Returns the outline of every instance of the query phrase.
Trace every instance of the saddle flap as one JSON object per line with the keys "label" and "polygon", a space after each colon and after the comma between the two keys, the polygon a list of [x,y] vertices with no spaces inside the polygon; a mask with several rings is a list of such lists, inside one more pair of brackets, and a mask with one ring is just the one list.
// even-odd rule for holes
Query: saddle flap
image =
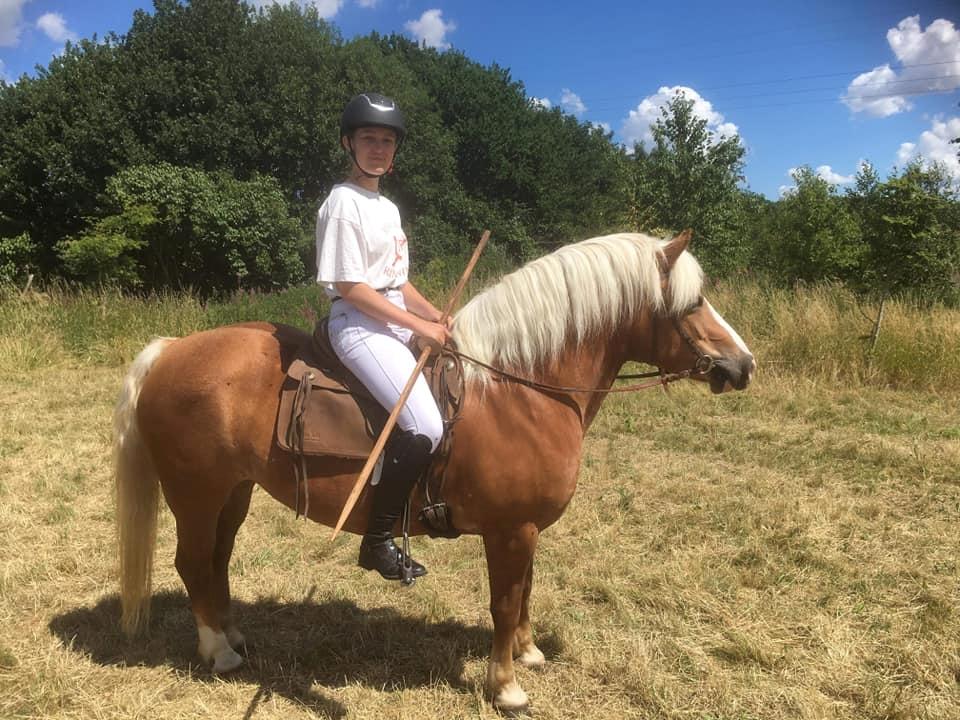
{"label": "saddle flap", "polygon": [[[327,455],[359,459],[368,458],[389,414],[370,394],[366,388],[339,360],[329,343],[326,318],[317,323],[312,341],[301,346],[286,372],[276,424],[276,439],[280,449],[304,455]],[[448,418],[456,415],[462,398],[462,366],[451,356],[437,358],[424,371],[442,413]]]}
{"label": "saddle flap", "polygon": [[348,458],[365,459],[369,456],[388,415],[363,386],[340,362],[330,346],[325,318],[317,323],[312,342],[300,347],[294,360],[290,363],[282,389],[276,427],[276,440],[281,449],[307,455],[329,455]]}

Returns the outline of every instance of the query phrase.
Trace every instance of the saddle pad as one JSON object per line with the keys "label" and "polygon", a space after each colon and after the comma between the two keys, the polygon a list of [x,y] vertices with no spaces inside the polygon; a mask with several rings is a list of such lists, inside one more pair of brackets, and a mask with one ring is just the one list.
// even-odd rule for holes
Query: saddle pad
{"label": "saddle pad", "polygon": [[277,419],[277,442],[280,448],[287,451],[297,451],[301,449],[291,447],[288,438],[301,380],[305,374],[311,387],[307,401],[303,405],[303,455],[327,455],[365,460],[370,455],[389,414],[366,391],[358,382],[352,387],[299,359],[292,361],[282,388],[280,406]]}

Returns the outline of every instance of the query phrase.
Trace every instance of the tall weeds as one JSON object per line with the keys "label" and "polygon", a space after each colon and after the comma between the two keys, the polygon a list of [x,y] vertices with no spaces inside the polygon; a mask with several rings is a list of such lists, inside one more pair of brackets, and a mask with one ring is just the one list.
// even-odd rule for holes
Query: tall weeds
{"label": "tall weeds", "polygon": [[[868,338],[878,308],[839,285],[824,284],[784,289],[749,281],[719,282],[708,290],[710,300],[743,337],[757,357],[761,374],[796,375],[830,382],[885,387],[960,391],[960,311],[939,306],[926,307],[907,301],[889,301],[877,346],[870,352]],[[56,287],[23,296],[11,289],[0,291],[0,370],[29,370],[67,362],[113,365],[127,364],[152,337],[164,335],[178,336],[234,322],[261,320],[281,322],[309,329],[317,316],[326,312],[326,301],[314,285],[272,293],[238,293],[231,297],[205,303],[187,291],[145,297],[125,296],[115,291]],[[428,291],[434,286],[428,279],[417,283]]]}
{"label": "tall weeds", "polygon": [[750,282],[717,283],[709,293],[712,302],[742,335],[757,357],[761,372],[797,375],[831,382],[897,388],[960,390],[960,311],[939,306],[925,307],[911,301],[888,301],[878,341],[872,351],[869,346],[869,336],[879,308],[838,284],[823,284],[783,289]]}

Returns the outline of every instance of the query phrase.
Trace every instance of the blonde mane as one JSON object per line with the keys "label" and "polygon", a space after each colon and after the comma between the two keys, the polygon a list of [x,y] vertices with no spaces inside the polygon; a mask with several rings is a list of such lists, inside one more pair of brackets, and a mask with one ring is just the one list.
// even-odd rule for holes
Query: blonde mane
{"label": "blonde mane", "polygon": [[[522,373],[533,373],[555,357],[571,342],[579,343],[591,336],[627,321],[642,307],[651,307],[657,311],[679,313],[690,307],[700,295],[703,279],[699,263],[685,251],[671,270],[669,299],[665,299],[661,290],[658,258],[666,241],[639,234],[617,234],[594,238],[569,245],[529,263],[471,299],[456,315],[453,334],[461,351],[488,364]],[[483,382],[488,379],[485,371],[465,362],[468,378]]]}

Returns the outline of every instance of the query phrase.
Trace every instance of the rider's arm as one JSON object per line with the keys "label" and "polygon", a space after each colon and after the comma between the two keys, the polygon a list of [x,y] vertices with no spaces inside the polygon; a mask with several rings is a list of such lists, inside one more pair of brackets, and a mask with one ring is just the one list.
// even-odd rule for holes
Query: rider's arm
{"label": "rider's arm", "polygon": [[382,322],[389,322],[409,329],[416,335],[430,339],[443,345],[448,339],[449,334],[446,328],[438,323],[427,320],[396,306],[366,283],[358,282],[334,282],[337,293],[360,311]]}
{"label": "rider's arm", "polygon": [[[432,322],[440,322],[442,314],[431,302],[422,295],[412,282],[408,281],[401,288],[405,304],[408,310],[414,314]],[[449,327],[449,317],[447,324]]]}

